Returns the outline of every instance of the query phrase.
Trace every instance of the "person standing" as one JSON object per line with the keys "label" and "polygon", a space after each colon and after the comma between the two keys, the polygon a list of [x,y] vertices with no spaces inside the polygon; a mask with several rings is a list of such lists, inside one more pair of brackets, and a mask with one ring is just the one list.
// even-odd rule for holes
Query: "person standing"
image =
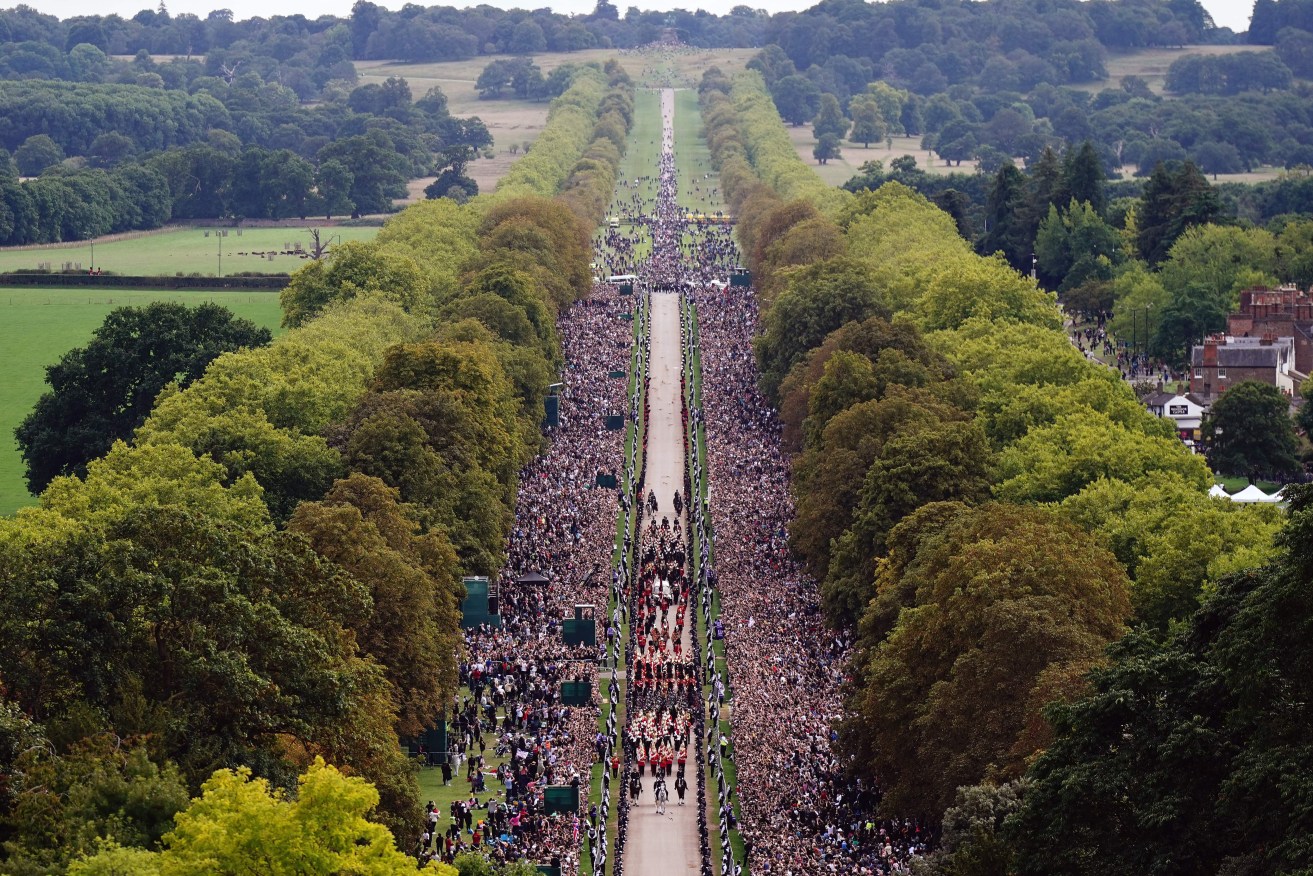
{"label": "person standing", "polygon": [[675,780],[675,788],[677,793],[679,805],[684,805],[685,799],[685,793],[688,787],[688,783],[682,771]]}

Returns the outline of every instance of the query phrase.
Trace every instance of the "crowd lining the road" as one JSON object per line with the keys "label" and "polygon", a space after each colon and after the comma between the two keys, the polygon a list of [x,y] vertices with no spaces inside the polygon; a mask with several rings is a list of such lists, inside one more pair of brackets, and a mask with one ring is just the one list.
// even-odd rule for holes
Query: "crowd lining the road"
{"label": "crowd lining the road", "polygon": [[[879,792],[849,779],[833,746],[850,641],[824,627],[816,587],[790,557],[786,527],[792,516],[788,461],[781,451],[778,416],[759,393],[751,340],[758,326],[752,289],[727,285],[740,257],[727,226],[686,224],[678,202],[668,103],[663,99],[663,141],[654,202],[641,203],[654,179],[639,178],[625,188],[624,209],[647,220],[624,231],[608,228],[594,253],[599,271],[637,273],[639,290],[677,291],[695,306],[703,379],[702,405],[685,414],[707,430],[708,471],[692,455],[684,492],[691,528],[700,527],[704,573],[699,581],[687,581],[687,544],[683,521],[645,520],[632,585],[628,558],[608,576],[617,516],[637,514],[643,502],[641,461],[624,458],[623,431],[605,428],[605,414],[623,411],[636,423],[639,393],[625,399],[625,381],[608,375],[629,368],[634,333],[620,314],[642,310],[614,284],[601,283],[559,319],[566,364],[560,419],[547,450],[524,470],[501,588],[502,627],[469,629],[461,679],[470,691],[454,705],[453,770],[466,763],[471,799],[453,804],[445,832],[435,810],[420,854],[449,860],[461,851],[481,847],[499,860],[527,858],[578,873],[580,842],[588,841],[596,875],[613,856],[613,873],[620,876],[631,800],[619,795],[619,832],[613,850],[605,837],[612,778],[627,790],[639,770],[683,773],[688,761],[708,766],[716,782],[721,855],[713,871],[703,772],[695,771],[704,874],[736,875],[742,866],[730,850],[729,830],[741,830],[747,864],[754,873],[793,876],[900,873],[932,842],[928,829],[915,819],[877,819]],[[629,622],[627,724],[620,732],[613,713],[600,733],[596,693],[591,707],[561,705],[560,684],[568,680],[585,680],[598,692],[598,662],[616,668],[622,624]],[[608,595],[629,597],[601,614],[608,630],[597,648],[564,646],[558,625],[577,603],[606,607]],[[591,766],[603,763],[603,801],[587,814],[543,814],[543,786],[575,783],[586,801]],[[691,620],[684,601],[695,599],[709,632],[685,654],[680,635]],[[624,465],[620,491],[595,486],[598,472],[612,472]],[[482,761],[488,747],[510,759],[488,779]],[[711,646],[723,634],[728,672],[716,673]],[[733,709],[732,731],[725,737],[716,720],[725,705]],[[699,665],[708,688],[702,708],[694,705]],[[738,781],[730,786],[721,759],[732,751]],[[548,583],[521,584],[516,579],[529,571],[541,571]],[[711,624],[711,592],[719,592],[721,617]],[[636,259],[644,234],[653,240],[648,258]],[[696,501],[704,477],[710,481],[709,503]],[[694,340],[692,326],[684,324],[685,356]],[[618,682],[608,677],[607,698],[616,702]]]}

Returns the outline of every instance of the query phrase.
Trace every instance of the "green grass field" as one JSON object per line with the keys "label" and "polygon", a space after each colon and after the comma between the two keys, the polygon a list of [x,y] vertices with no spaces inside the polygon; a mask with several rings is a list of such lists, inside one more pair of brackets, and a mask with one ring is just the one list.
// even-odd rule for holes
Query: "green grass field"
{"label": "green grass field", "polygon": [[1230,495],[1241,491],[1251,484],[1257,485],[1262,490],[1270,494],[1274,493],[1281,489],[1282,485],[1276,482],[1263,480],[1252,481],[1248,478],[1243,476],[1226,476],[1218,474],[1214,476],[1214,483],[1222,485]]}
{"label": "green grass field", "polygon": [[[214,276],[220,271],[220,251],[223,277],[244,271],[290,274],[308,261],[295,255],[282,255],[282,251],[292,251],[299,242],[303,250],[310,247],[308,225],[303,227],[256,228],[226,229],[227,237],[219,237],[219,228],[176,228],[96,241],[17,248],[0,248],[0,272],[39,268],[44,263],[57,272],[67,262],[86,270],[92,266],[93,244],[95,266],[114,273],[138,276],[171,276],[178,273]],[[323,238],[337,242],[374,239],[378,232],[378,227],[324,227]]]}
{"label": "green grass field", "polygon": [[25,418],[46,388],[44,369],[70,349],[85,344],[110,311],[118,307],[166,300],[194,304],[211,301],[224,305],[238,315],[277,332],[281,316],[277,292],[131,291],[108,293],[92,289],[0,288],[0,411],[0,514],[9,514],[35,500],[28,494],[23,476],[24,466],[12,434],[15,427]]}
{"label": "green grass field", "polygon": [[1248,51],[1261,51],[1265,47],[1241,44],[1237,45],[1209,45],[1187,46],[1183,48],[1147,48],[1124,52],[1109,52],[1106,64],[1108,78],[1099,82],[1076,84],[1071,87],[1083,90],[1096,92],[1107,88],[1117,88],[1122,77],[1134,75],[1144,79],[1151,90],[1157,93],[1163,93],[1167,71],[1174,61],[1186,55],[1203,55],[1216,56]]}
{"label": "green grass field", "polygon": [[[712,165],[708,146],[705,140],[699,107],[697,93],[690,90],[680,90],[675,93],[676,170],[679,183],[679,204],[701,212],[727,211],[722,192],[713,197],[710,193],[711,187],[718,187],[719,182]],[[711,174],[711,180],[704,179],[707,174]]]}

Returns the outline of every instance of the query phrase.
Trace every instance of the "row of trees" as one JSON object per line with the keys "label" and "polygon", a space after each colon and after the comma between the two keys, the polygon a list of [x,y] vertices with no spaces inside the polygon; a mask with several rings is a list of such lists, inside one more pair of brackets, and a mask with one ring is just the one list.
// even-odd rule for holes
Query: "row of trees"
{"label": "row of trees", "polygon": [[17,245],[87,239],[121,231],[153,229],[172,221],[207,218],[261,219],[390,212],[394,199],[405,195],[405,181],[412,173],[385,134],[376,130],[367,135],[345,138],[325,146],[313,163],[288,150],[268,150],[254,146],[234,151],[235,144],[199,144],[159,153],[140,163],[125,163],[111,169],[54,166],[36,179],[20,180],[11,172],[0,179],[0,244]]}
{"label": "row of trees", "polygon": [[[1289,167],[1313,163],[1307,103],[1297,91],[1282,90],[1290,84],[1289,71],[1264,78],[1264,68],[1246,53],[1218,56],[1188,56],[1175,63],[1167,84],[1186,96],[1168,100],[1154,93],[1140,77],[1126,76],[1118,86],[1095,93],[1044,83],[1020,84],[1003,75],[991,77],[992,89],[958,86],[924,96],[878,80],[858,78],[841,86],[829,80],[798,74],[780,48],[768,45],[748,64],[764,76],[781,115],[791,124],[815,123],[818,141],[827,132],[868,148],[890,136],[920,136],[922,147],[952,165],[972,160],[979,169],[991,174],[1009,160],[1036,161],[1045,149],[1077,146],[1088,139],[1094,145],[1112,177],[1131,167],[1135,176],[1147,176],[1159,161],[1191,158],[1208,173],[1238,173],[1269,163]],[[1217,67],[1233,71],[1225,76],[1204,70]]]}
{"label": "row of trees", "polygon": [[[804,13],[768,13],[741,5],[720,16],[700,10],[645,11],[633,6],[622,12],[608,0],[600,0],[590,15],[573,16],[551,11],[409,6],[395,12],[367,0],[359,0],[348,17],[284,15],[235,20],[229,10],[217,9],[204,16],[170,13],[164,8],[144,9],[128,19],[114,14],[76,16],[63,21],[23,6],[0,15],[0,43],[16,50],[20,70],[45,72],[51,53],[66,53],[82,44],[110,55],[130,55],[143,50],[154,54],[201,55],[220,53],[282,67],[289,73],[332,70],[339,47],[347,50],[342,59],[460,60],[484,54],[526,54],[600,48],[630,48],[656,41],[671,29],[685,42],[695,46],[752,47],[774,42],[784,47],[801,69],[825,65],[834,57],[868,63],[894,62],[955,83],[980,74],[984,65],[994,59],[1041,68],[1053,81],[1078,81],[1101,69],[1103,52],[1152,45],[1176,46],[1233,37],[1229,31],[1216,29],[1198,2],[1102,2],[1090,7],[1074,2],[1058,4],[956,3],[930,8],[906,1],[872,9],[863,4],[831,1]],[[1263,15],[1262,28],[1287,26],[1295,19]]]}
{"label": "row of trees", "polygon": [[[237,821],[270,840],[270,857],[288,851],[277,829],[299,823],[242,773],[218,772],[186,813],[187,797],[217,770],[243,769],[289,792],[302,770],[301,804],[312,780],[345,807],[334,823],[338,870],[369,850],[371,866],[383,867],[387,836],[361,822],[364,815],[408,839],[421,819],[416,779],[396,740],[433,724],[455,692],[461,574],[497,574],[503,559],[518,471],[538,448],[543,396],[560,361],[555,314],[589,288],[589,198],[550,198],[560,188],[588,189],[599,157],[567,137],[588,105],[606,150],[614,150],[609,126],[626,122],[630,88],[621,70],[585,74],[543,134],[574,153],[524,175],[505,191],[460,205],[449,199],[429,200],[394,218],[371,244],[348,244],[296,275],[283,297],[287,331],[276,340],[215,337],[204,357],[248,340],[253,346],[220,354],[186,387],[175,382],[168,338],[146,338],[108,326],[91,348],[61,362],[51,404],[80,435],[77,399],[113,391],[91,373],[112,337],[120,338],[119,370],[138,374],[117,387],[138,403],[163,381],[153,406],[103,420],[121,438],[102,459],[91,446],[60,465],[85,477],[55,476],[35,507],[0,523],[3,709],[0,733],[0,837],[13,868],[60,873],[81,855],[72,872],[97,873],[124,866],[169,869],[200,854],[243,861]],[[317,757],[370,781],[378,793],[336,779]]]}
{"label": "row of trees", "polygon": [[[1111,372],[1086,360],[1066,339],[1053,299],[1001,258],[973,254],[952,218],[903,185],[890,183],[835,206],[780,198],[758,179],[740,178],[739,152],[754,154],[749,126],[726,121],[724,90],[704,81],[703,102],[714,159],[736,179],[726,190],[763,297],[762,333],[755,344],[764,390],[779,401],[786,448],[795,454],[792,545],[821,584],[822,609],[829,623],[857,631],[849,715],[839,731],[850,769],[881,787],[888,813],[942,813],[957,799],[959,787],[1019,778],[1054,737],[1044,709],[1052,701],[1070,701],[1086,690],[1085,674],[1130,627],[1155,640],[1197,610],[1223,574],[1268,558],[1281,520],[1273,509],[1238,508],[1206,497],[1210,474]],[[1044,848],[1033,843],[1025,867],[1044,871]],[[1059,181],[1078,188],[1083,177],[1074,158]]]}
{"label": "row of trees", "polygon": [[103,56],[130,56],[140,52],[168,55],[224,56],[228,61],[279,69],[286,78],[309,81],[312,87],[343,76],[352,59],[378,58],[411,61],[461,60],[485,54],[526,54],[545,51],[564,52],[593,48],[631,48],[658,40],[667,28],[675,28],[684,40],[696,45],[749,47],[762,44],[769,14],[742,6],[723,16],[691,11],[664,12],[629,9],[623,17],[614,4],[601,0],[589,16],[568,15],[543,8],[531,11],[475,7],[464,9],[412,5],[399,12],[362,0],[345,16],[269,15],[236,21],[229,9],[216,9],[203,16],[190,13],[172,14],[164,7],[144,9],[129,18],[118,15],[81,15],[62,20],[24,6],[0,14],[0,66],[19,76],[33,74],[50,78],[76,78],[81,71],[70,56],[80,45],[95,49]]}
{"label": "row of trees", "polygon": [[[396,77],[344,91],[334,99],[311,109],[300,105],[295,94],[252,73],[226,80],[202,75],[198,63],[176,59],[165,66],[189,66],[190,79],[184,78],[174,90],[131,85],[99,85],[34,81],[6,84],[0,91],[0,105],[7,117],[0,139],[1,147],[18,151],[29,138],[44,134],[63,152],[50,163],[66,157],[84,157],[103,164],[113,164],[130,157],[214,139],[216,130],[244,145],[291,149],[308,158],[333,140],[377,130],[393,138],[400,152],[408,157],[446,145],[459,144],[482,148],[491,142],[478,119],[456,119],[448,113],[446,96],[436,86],[416,100],[406,80]],[[97,142],[112,135],[118,150],[107,149]],[[23,168],[26,175],[36,175],[45,165],[32,164]]]}
{"label": "row of trees", "polygon": [[[0,167],[0,243],[13,245],[84,239],[120,231],[155,228],[170,221],[206,218],[278,218],[390,212],[394,199],[404,196],[406,179],[445,169],[454,150],[468,156],[492,143],[484,125],[476,119],[455,119],[447,113],[445,96],[436,88],[415,102],[404,79],[391,78],[381,85],[364,85],[352,92],[340,111],[257,108],[233,112],[202,91],[194,95],[128,86],[70,86],[37,82],[5,94],[13,107],[23,107],[9,118],[11,136],[34,129],[50,132],[27,135]],[[90,108],[89,115],[70,127],[62,124],[63,112],[44,114],[42,108],[68,98],[69,109]],[[294,118],[322,132],[312,137],[291,121],[273,126],[279,118]],[[262,145],[244,142],[228,128],[255,133]]]}
{"label": "row of trees", "polygon": [[1165,84],[1166,91],[1178,94],[1211,94],[1234,95],[1252,91],[1263,92],[1288,89],[1292,83],[1291,69],[1273,52],[1239,52],[1239,53],[1215,56],[1189,54],[1175,60],[1168,69]]}
{"label": "row of trees", "polygon": [[1176,46],[1233,39],[1229,31],[1217,28],[1199,2],[1104,2],[940,3],[931,7],[913,3],[866,4],[855,0],[830,0],[805,11],[774,15],[763,42],[779,45],[798,70],[822,82],[846,80],[854,92],[873,79],[889,78],[896,85],[927,96],[954,85],[977,84],[990,89],[999,75],[1029,83],[1026,88],[1043,82],[1059,84],[1097,81],[1106,77],[1104,60],[1108,50],[1121,51],[1147,46]]}
{"label": "row of trees", "polygon": [[[851,191],[875,190],[889,180],[905,184],[924,194],[954,218],[960,234],[984,254],[1001,253],[1017,271],[1035,270],[1043,286],[1058,292],[1069,309],[1092,317],[1111,313],[1113,331],[1123,340],[1136,339],[1139,350],[1178,365],[1186,361],[1191,345],[1208,333],[1225,329],[1225,315],[1236,307],[1240,290],[1253,286],[1313,282],[1310,266],[1310,220],[1297,215],[1308,207],[1296,200],[1305,180],[1295,177],[1254,188],[1232,185],[1218,189],[1191,162],[1159,162],[1133,198],[1127,185],[1109,183],[1099,149],[1088,141],[1061,154],[1046,147],[1024,173],[1007,161],[995,174],[926,174],[909,158],[894,159],[887,172],[880,162],[869,162],[844,186]],[[1246,211],[1287,210],[1269,221],[1266,228],[1249,226],[1226,215],[1231,204]]]}

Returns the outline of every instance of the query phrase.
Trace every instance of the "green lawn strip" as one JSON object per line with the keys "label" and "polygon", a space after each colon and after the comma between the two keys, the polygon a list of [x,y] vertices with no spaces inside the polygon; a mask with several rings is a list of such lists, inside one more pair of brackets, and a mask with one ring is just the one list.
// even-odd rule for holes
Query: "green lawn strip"
{"label": "green lawn strip", "polygon": [[[694,345],[690,368],[692,372],[692,397],[699,406],[702,398],[702,374],[696,306],[690,304],[689,315]],[[725,655],[725,641],[716,639],[712,644],[715,666],[725,681],[725,703],[733,704],[733,686]],[[723,759],[727,787],[736,789],[736,769],[734,765],[731,720],[719,720],[720,731],[731,738],[728,754]],[[707,459],[705,428],[705,423],[696,432],[696,449],[703,473],[703,501],[709,495],[710,475]],[[714,838],[713,845],[718,844],[719,828],[719,807],[711,796],[712,790],[708,782],[707,813],[709,830]],[[741,834],[736,828],[729,833],[735,860],[742,864],[745,875],[749,872]],[[719,618],[721,610],[720,594],[713,591],[711,618],[712,622]],[[715,539],[714,535],[709,539],[708,554],[714,568]],[[736,818],[741,819],[740,803],[735,795],[734,810]],[[711,685],[704,685],[703,698],[711,692]],[[700,558],[700,544],[692,552],[695,558]],[[709,508],[705,516],[708,524],[712,523]],[[714,864],[719,869],[719,857]]]}
{"label": "green lawn strip", "polygon": [[[675,93],[675,128],[677,135],[675,156],[677,176],[681,183],[678,203],[683,207],[699,212],[712,212],[726,209],[723,199],[713,202],[708,196],[706,189],[716,178],[709,151],[703,132],[696,91],[682,90]],[[695,180],[704,183],[702,193],[695,193],[692,185]],[[691,132],[687,137],[679,137],[679,131]],[[704,178],[710,173],[711,179]]]}
{"label": "green lawn strip", "polygon": [[[66,262],[86,270],[92,266],[92,243],[95,267],[119,274],[135,276],[168,276],[197,273],[206,276],[230,276],[238,272],[291,273],[309,261],[293,253],[298,242],[304,253],[311,245],[310,228],[320,226],[308,222],[298,227],[221,229],[194,227],[174,227],[121,239],[107,239],[21,248],[0,248],[0,272],[35,269],[44,264],[58,272]],[[339,242],[373,240],[380,227],[334,227],[321,228],[321,240]],[[226,231],[228,236],[219,236],[219,231]]]}
{"label": "green lawn strip", "polygon": [[[710,777],[706,768],[704,757],[699,749],[698,755],[706,788],[704,806],[711,842],[710,852],[712,859],[713,872],[719,872],[719,857],[716,852],[719,823],[718,809],[711,796]],[[700,403],[700,382],[697,375],[698,359],[696,353],[689,357],[685,375],[686,401],[690,411]],[[690,418],[687,434],[690,446],[702,464],[704,500],[707,474],[701,431]],[[693,530],[690,554],[693,568],[692,581],[700,581],[701,571],[701,541],[697,531]],[[699,603],[695,612],[698,643],[706,642],[707,623]],[[689,302],[686,310],[691,336],[696,339],[696,306]],[[711,684],[705,683],[701,686],[702,708],[706,710],[705,704],[713,689]],[[723,650],[723,642],[713,642],[713,654],[703,654],[703,661],[715,659],[714,648],[719,647]],[[713,613],[716,600],[713,592]],[[709,519],[709,513],[705,513],[703,519]]]}
{"label": "green lawn strip", "polygon": [[[731,722],[727,720],[720,721],[721,729],[731,740],[727,754],[722,760],[725,772],[726,786],[732,789],[737,789],[737,773],[734,761]],[[750,873],[745,856],[745,849],[741,832],[736,828],[731,828],[730,833],[730,840],[734,858],[742,864],[744,874]],[[735,793],[732,806],[735,817],[737,823],[741,823],[742,815],[739,795]]]}
{"label": "green lawn strip", "polygon": [[276,335],[280,333],[281,313],[277,291],[216,291],[194,290],[128,291],[79,288],[0,288],[0,373],[4,379],[0,381],[0,514],[9,514],[36,501],[27,491],[24,475],[25,467],[12,433],[29,413],[46,389],[44,369],[73,348],[85,345],[110,312],[122,306],[143,306],[159,300],[195,305],[212,302],[225,306],[236,315],[270,329]]}
{"label": "green lawn strip", "polygon": [[[441,767],[420,767],[417,774],[421,803],[434,802],[441,814],[440,827],[444,832],[450,821],[450,804],[459,799],[469,799],[472,783],[465,778],[467,762],[462,762],[460,772],[455,772],[450,786],[443,786]],[[495,755],[496,741],[496,731],[484,730],[485,742],[490,743],[484,753],[487,791],[476,795],[481,804],[495,797],[504,799],[504,786],[492,774],[498,766],[507,762],[509,757]],[[469,697],[471,693],[468,686],[461,686],[460,697]],[[503,707],[498,709],[498,727],[506,712]],[[481,820],[476,814],[475,821]]]}
{"label": "green lawn strip", "polygon": [[[635,91],[633,122],[625,157],[621,165],[621,175],[623,180],[632,180],[641,175],[653,176],[652,171],[657,165],[662,127],[660,111],[660,97],[659,92],[639,89]],[[650,183],[651,190],[655,192],[655,183]],[[627,196],[633,189],[623,189]]]}

